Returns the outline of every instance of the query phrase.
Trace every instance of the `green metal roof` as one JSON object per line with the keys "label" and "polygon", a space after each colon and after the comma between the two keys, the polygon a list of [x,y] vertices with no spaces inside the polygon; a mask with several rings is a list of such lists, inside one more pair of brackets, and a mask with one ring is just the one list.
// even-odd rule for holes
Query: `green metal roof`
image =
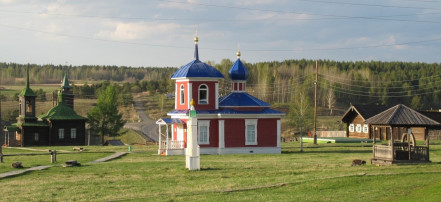
{"label": "green metal roof", "polygon": [[19,131],[19,128],[16,126],[11,126],[13,125],[9,126],[5,126],[4,128],[4,131],[14,132]]}
{"label": "green metal roof", "polygon": [[50,126],[46,123],[42,122],[26,122],[22,123],[16,123],[12,124],[12,126],[19,127],[24,127],[22,126],[27,127],[31,126],[36,127],[46,127]]}
{"label": "green metal roof", "polygon": [[38,117],[39,118],[49,120],[87,120],[87,118],[81,116],[76,113],[72,108],[69,107],[62,101],[58,103],[58,105],[52,108],[45,114]]}
{"label": "green metal roof", "polygon": [[29,96],[27,97],[31,96],[36,97],[36,95],[33,90],[28,87],[24,88],[26,89],[23,89],[19,95],[20,96]]}

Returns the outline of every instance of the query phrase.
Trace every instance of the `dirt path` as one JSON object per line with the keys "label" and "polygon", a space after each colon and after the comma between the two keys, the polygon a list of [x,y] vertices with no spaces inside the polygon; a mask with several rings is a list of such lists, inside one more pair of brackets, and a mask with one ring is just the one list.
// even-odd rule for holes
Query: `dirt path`
{"label": "dirt path", "polygon": [[142,135],[146,139],[154,142],[158,142],[159,137],[158,136],[158,127],[155,122],[154,120],[150,119],[146,113],[144,112],[146,111],[144,105],[146,103],[139,98],[134,100],[135,102],[135,108],[137,112],[138,115],[142,121],[141,122],[131,123],[127,123],[124,127],[124,128],[128,128],[136,131]]}
{"label": "dirt path", "polygon": [[[31,167],[31,168],[19,170],[10,171],[5,173],[1,173],[0,175],[0,179],[10,177],[19,175],[24,173],[33,171],[42,170],[52,167],[57,166],[55,165],[43,165],[41,166]],[[119,157],[124,155],[128,153],[129,152],[118,152],[116,153],[106,157],[95,160],[91,162],[86,163],[88,164],[92,164],[99,163],[111,160]]]}

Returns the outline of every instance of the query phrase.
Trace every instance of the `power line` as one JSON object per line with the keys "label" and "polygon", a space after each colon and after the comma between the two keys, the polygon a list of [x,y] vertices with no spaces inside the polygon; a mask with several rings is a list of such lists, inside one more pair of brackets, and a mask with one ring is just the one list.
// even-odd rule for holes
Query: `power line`
{"label": "power line", "polygon": [[315,3],[330,4],[344,5],[359,6],[378,7],[386,8],[390,8],[409,9],[415,9],[434,10],[441,10],[440,8],[427,7],[423,7],[405,6],[388,5],[380,4],[374,4],[360,3],[342,2],[332,1],[314,0],[298,0],[300,1],[311,2]]}
{"label": "power line", "polygon": [[[368,94],[372,94],[383,93],[378,91],[388,90],[386,89],[390,89],[392,88],[384,87],[379,88],[377,87],[371,87],[366,90],[362,90],[346,89],[342,87],[338,86],[333,86],[332,89],[340,89],[346,91],[355,93]],[[394,95],[399,94],[415,95],[414,93],[426,92],[428,90],[437,90],[437,87],[435,86],[432,87],[422,88],[405,90],[404,88],[400,88],[403,90],[399,91],[387,91],[388,96],[390,94]],[[321,84],[323,84],[323,82],[318,82]]]}
{"label": "power line", "polygon": [[437,90],[430,92],[426,92],[417,94],[407,95],[396,95],[398,96],[392,95],[377,95],[361,94],[348,92],[341,90],[342,91],[338,90],[335,91],[344,94],[355,96],[365,97],[380,98],[398,98],[409,97],[425,95],[432,94],[435,92],[440,92],[441,90]]}
{"label": "power line", "polygon": [[[400,43],[394,43],[364,46],[348,47],[321,48],[316,48],[294,49],[243,49],[244,51],[255,52],[291,52],[314,51],[325,51],[346,50],[359,49],[374,48],[395,46],[417,44],[423,43],[436,42],[441,41],[441,38],[437,38],[433,39],[415,41],[411,41]],[[40,30],[15,26],[11,25],[1,24],[0,25],[1,26],[9,28],[22,30],[26,31],[35,32],[53,35],[66,37],[83,39],[90,40],[106,42],[110,42],[123,44],[143,46],[158,47],[172,48],[187,49],[193,49],[193,47],[181,46],[170,45],[158,44],[154,44],[134,42],[121,41],[105,39],[74,35],[44,31]],[[207,47],[209,48],[199,48],[202,49],[218,51],[234,51],[237,49],[231,49],[213,48]]]}
{"label": "power line", "polygon": [[[262,9],[243,7],[233,6],[221,5],[213,4],[209,4],[193,2],[185,2],[169,0],[160,0],[163,1],[181,4],[186,4],[202,6],[209,7],[216,7],[221,8],[236,9],[252,11],[268,12],[275,13],[280,13],[301,14],[305,14],[313,16],[330,17],[336,18],[351,19],[356,19],[377,20],[395,21],[410,22],[415,22],[436,23],[441,23],[441,22],[437,21],[433,21],[413,20],[395,19],[389,18],[362,16],[347,16],[343,15],[325,14],[308,13],[304,12],[300,12],[281,10]],[[431,10],[441,10],[441,9],[428,8]]]}
{"label": "power line", "polygon": [[[314,20],[312,21],[321,20],[330,20],[349,19],[353,18],[357,19],[359,18],[366,19],[381,20],[418,22],[433,23],[441,23],[440,21],[415,20],[401,19],[394,19],[393,17],[417,16],[430,15],[436,15],[441,13],[421,13],[403,14],[391,15],[369,16],[341,16],[327,15],[323,18],[281,18],[273,19],[269,18],[263,19],[244,19],[242,18],[238,19],[234,18],[230,19],[221,18],[223,19],[203,18],[170,18],[148,17],[135,17],[109,16],[87,15],[71,14],[55,13],[28,11],[1,10],[0,10],[0,12],[7,13],[30,14],[43,15],[47,15],[60,17],[72,17],[85,18],[108,19],[133,20],[138,20],[161,21],[191,21],[218,22],[252,22],[271,21],[275,20],[280,21],[290,21],[294,20],[303,21]],[[295,12],[295,14],[307,14],[313,16],[320,14],[312,14],[300,12]],[[322,14],[319,15],[323,17]]]}
{"label": "power line", "polygon": [[[354,87],[359,88],[370,89],[374,88],[379,89],[395,89],[414,88],[420,88],[420,87],[433,85],[437,83],[441,82],[441,80],[437,80],[435,81],[429,82],[424,85],[419,84],[415,85],[403,86],[404,85],[398,86],[387,86],[388,83],[384,83],[387,85],[373,86],[369,85],[372,83],[368,83],[365,85],[361,85],[349,83],[346,83],[333,80],[325,79],[325,81],[327,81],[331,84],[339,84],[343,86]],[[358,81],[353,81],[356,82]]]}
{"label": "power line", "polygon": [[376,83],[397,83],[410,82],[419,81],[423,79],[425,79],[439,77],[441,78],[441,75],[436,75],[425,77],[420,77],[417,79],[405,80],[393,81],[395,80],[383,81],[366,81],[360,80],[348,79],[335,76],[334,76],[327,74],[319,73],[320,76],[327,77],[335,78],[337,80],[342,80],[352,82],[359,82]]}

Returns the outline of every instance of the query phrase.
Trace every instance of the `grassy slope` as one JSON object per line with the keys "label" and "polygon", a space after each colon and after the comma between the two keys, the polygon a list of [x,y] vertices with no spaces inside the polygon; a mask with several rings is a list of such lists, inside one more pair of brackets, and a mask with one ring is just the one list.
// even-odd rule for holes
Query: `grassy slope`
{"label": "grassy slope", "polygon": [[[303,153],[299,152],[298,143],[283,144],[283,155],[201,155],[201,171],[189,171],[185,169],[185,156],[156,156],[157,146],[133,146],[133,153],[109,162],[73,168],[54,167],[49,169],[2,180],[2,200],[9,200],[120,200],[180,200],[217,201],[221,200],[294,201],[316,200],[347,201],[361,200],[366,201],[378,200],[393,201],[425,199],[431,201],[437,201],[441,196],[439,191],[441,178],[441,145],[431,145],[431,160],[435,163],[416,165],[379,167],[370,164],[363,166],[351,167],[351,160],[356,159],[370,160],[372,148],[358,144],[330,144],[315,146],[308,144]],[[109,150],[127,151],[127,147],[89,147],[88,151]],[[85,159],[98,158],[92,154],[83,153]]]}

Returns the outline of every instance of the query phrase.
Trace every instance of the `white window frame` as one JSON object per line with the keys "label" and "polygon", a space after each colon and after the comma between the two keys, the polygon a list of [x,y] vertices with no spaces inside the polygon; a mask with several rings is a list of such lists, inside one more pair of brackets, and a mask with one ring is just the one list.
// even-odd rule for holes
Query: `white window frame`
{"label": "white window frame", "polygon": [[[257,119],[246,119],[245,122],[245,145],[256,145],[258,144],[257,139],[258,135],[257,126]],[[248,139],[251,139],[249,138],[248,137],[248,132],[249,126],[254,126],[254,141]]]}
{"label": "white window frame", "polygon": [[362,132],[362,128],[361,124],[357,124],[355,128],[355,129],[357,133],[361,133]]}
{"label": "white window frame", "polygon": [[34,133],[34,141],[37,142],[39,141],[39,133]]}
{"label": "white window frame", "polygon": [[[210,132],[210,121],[208,120],[201,120],[199,121],[198,122],[198,144],[200,144],[204,145],[209,144]],[[206,128],[207,131],[206,136],[206,140],[205,138],[201,140],[201,128]]]}
{"label": "white window frame", "polygon": [[64,128],[60,128],[59,130],[58,128],[58,135],[59,139],[64,139]]}
{"label": "white window frame", "polygon": [[364,124],[363,127],[363,133],[367,133],[365,134],[369,133],[369,128],[368,124]]}
{"label": "white window frame", "polygon": [[[209,89],[207,84],[201,84],[200,86],[199,84],[198,93],[198,104],[209,104]],[[201,91],[206,91],[206,99],[201,99]],[[206,88],[202,90],[201,89],[202,86],[205,86]],[[201,101],[205,101],[206,102],[201,102]]]}
{"label": "white window frame", "polygon": [[76,128],[71,128],[71,135],[70,133],[71,139],[76,139],[77,137],[76,132]]}
{"label": "white window frame", "polygon": [[181,84],[180,87],[180,103],[181,105],[185,104],[185,89],[184,84]]}
{"label": "white window frame", "polygon": [[350,126],[348,128],[349,132],[354,132],[355,131],[355,127],[353,123],[352,123],[348,125]]}

